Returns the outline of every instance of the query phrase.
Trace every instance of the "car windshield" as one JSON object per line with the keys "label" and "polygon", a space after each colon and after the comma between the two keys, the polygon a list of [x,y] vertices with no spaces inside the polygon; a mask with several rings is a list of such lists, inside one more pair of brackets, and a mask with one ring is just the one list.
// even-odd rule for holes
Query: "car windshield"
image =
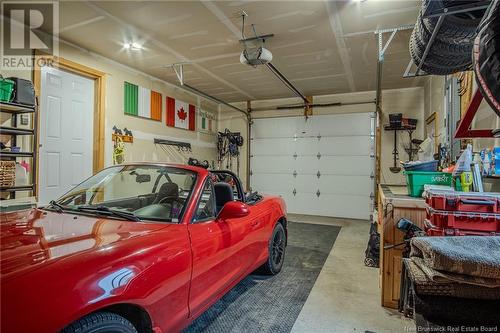
{"label": "car windshield", "polygon": [[191,171],[180,168],[154,165],[130,165],[126,166],[116,166],[105,169],[83,182],[51,204],[53,208],[77,211],[87,214],[94,214],[110,216],[116,218],[124,218],[132,220],[155,220],[173,222],[179,222],[191,193],[196,179],[196,173]]}

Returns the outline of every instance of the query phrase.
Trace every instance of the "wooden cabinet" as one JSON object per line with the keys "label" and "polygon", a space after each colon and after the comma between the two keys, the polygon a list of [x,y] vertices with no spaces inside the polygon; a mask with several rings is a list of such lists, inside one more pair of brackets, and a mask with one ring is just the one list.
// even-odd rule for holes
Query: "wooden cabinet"
{"label": "wooden cabinet", "polygon": [[[408,196],[400,194],[394,194],[393,191],[397,186],[379,185],[378,208],[378,218],[380,238],[380,274],[381,296],[381,302],[383,306],[391,308],[397,308],[399,296],[401,269],[402,246],[387,250],[382,249],[387,245],[397,244],[403,242],[403,233],[396,228],[397,222],[402,218],[407,218],[422,228],[426,213],[424,200],[420,198],[412,198]],[[396,193],[402,193],[401,190]]]}

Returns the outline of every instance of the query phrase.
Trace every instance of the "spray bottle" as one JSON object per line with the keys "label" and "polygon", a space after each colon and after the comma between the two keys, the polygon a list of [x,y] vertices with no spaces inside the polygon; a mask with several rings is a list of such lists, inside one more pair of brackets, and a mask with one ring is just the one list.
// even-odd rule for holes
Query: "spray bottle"
{"label": "spray bottle", "polygon": [[470,192],[473,182],[473,178],[471,169],[472,157],[472,145],[468,144],[467,147],[461,155],[458,160],[455,169],[453,173],[453,179],[459,178],[463,193],[464,192]]}

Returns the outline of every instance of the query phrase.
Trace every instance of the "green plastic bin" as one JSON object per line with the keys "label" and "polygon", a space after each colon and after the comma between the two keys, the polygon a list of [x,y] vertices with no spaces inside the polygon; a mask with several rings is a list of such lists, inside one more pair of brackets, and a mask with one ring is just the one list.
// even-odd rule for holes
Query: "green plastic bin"
{"label": "green plastic bin", "polygon": [[14,81],[7,79],[0,78],[0,101],[4,102],[8,102],[10,101],[14,86]]}
{"label": "green plastic bin", "polygon": [[428,184],[435,185],[446,185],[451,186],[452,182],[452,173],[435,172],[413,171],[405,171],[404,173],[406,176],[408,195],[414,197],[421,197],[424,190],[424,185]]}

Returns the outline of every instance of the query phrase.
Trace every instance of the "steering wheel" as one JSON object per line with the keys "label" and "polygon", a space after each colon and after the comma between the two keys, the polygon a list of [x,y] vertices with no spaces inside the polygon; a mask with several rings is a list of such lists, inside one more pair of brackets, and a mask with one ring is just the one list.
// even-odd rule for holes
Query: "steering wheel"
{"label": "steering wheel", "polygon": [[166,196],[164,197],[157,202],[157,204],[160,204],[164,202],[165,200],[170,199],[177,199],[177,196]]}

